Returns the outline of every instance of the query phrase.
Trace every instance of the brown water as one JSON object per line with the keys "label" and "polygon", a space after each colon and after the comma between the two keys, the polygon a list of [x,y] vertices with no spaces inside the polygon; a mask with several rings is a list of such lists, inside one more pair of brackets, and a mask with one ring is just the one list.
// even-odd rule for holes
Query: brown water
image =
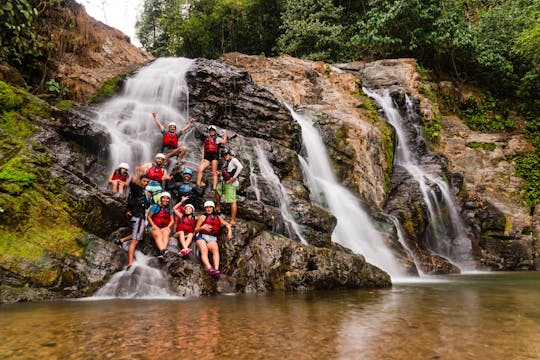
{"label": "brown water", "polygon": [[540,359],[540,273],[483,274],[448,277],[445,282],[397,284],[392,289],[291,294],[221,296],[180,300],[138,300],[70,301],[6,305],[0,306],[0,358],[17,359],[219,359],[223,358],[252,359]]}

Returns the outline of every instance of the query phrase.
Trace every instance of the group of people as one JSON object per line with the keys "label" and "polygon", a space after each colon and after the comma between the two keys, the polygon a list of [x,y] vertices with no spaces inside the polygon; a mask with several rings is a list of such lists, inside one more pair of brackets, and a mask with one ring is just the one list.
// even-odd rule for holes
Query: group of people
{"label": "group of people", "polygon": [[[187,258],[192,251],[190,246],[194,240],[206,272],[210,275],[220,276],[219,264],[220,258],[217,237],[222,226],[227,227],[227,238],[232,239],[232,228],[235,224],[237,211],[236,196],[239,183],[238,179],[243,167],[240,161],[232,155],[231,151],[224,147],[227,143],[227,133],[224,129],[222,135],[218,135],[217,128],[213,125],[209,125],[201,152],[201,162],[198,169],[196,183],[192,183],[193,171],[186,167],[172,175],[167,174],[166,166],[169,160],[175,157],[179,165],[187,151],[187,147],[180,145],[180,138],[196,120],[191,118],[186,126],[178,132],[176,124],[171,122],[165,129],[154,111],[152,115],[154,121],[161,131],[163,136],[161,152],[155,156],[154,162],[138,166],[132,179],[129,175],[129,164],[121,163],[111,173],[108,180],[112,191],[122,193],[129,191],[127,203],[128,211],[127,215],[132,225],[131,234],[121,239],[114,240],[116,244],[121,246],[125,241],[131,241],[128,248],[128,268],[132,266],[136,247],[147,233],[153,238],[160,258],[166,254],[171,235],[177,239],[181,248],[179,255]],[[213,200],[203,201],[208,187],[203,180],[203,173],[209,166],[212,171],[212,182],[210,190]],[[230,204],[231,216],[229,222],[220,216],[222,197],[224,202]],[[202,212],[197,218],[195,214],[198,209]],[[220,169],[219,164],[220,157],[223,161]]]}

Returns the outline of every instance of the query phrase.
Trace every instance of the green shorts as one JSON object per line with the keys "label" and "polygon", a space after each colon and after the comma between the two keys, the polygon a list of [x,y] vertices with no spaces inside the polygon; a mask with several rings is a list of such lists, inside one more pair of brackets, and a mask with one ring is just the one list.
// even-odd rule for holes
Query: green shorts
{"label": "green shorts", "polygon": [[224,202],[227,203],[231,203],[236,202],[236,200],[237,186],[230,184],[225,184],[227,183],[223,184],[219,184],[216,190],[218,190],[217,191],[219,195],[224,195]]}

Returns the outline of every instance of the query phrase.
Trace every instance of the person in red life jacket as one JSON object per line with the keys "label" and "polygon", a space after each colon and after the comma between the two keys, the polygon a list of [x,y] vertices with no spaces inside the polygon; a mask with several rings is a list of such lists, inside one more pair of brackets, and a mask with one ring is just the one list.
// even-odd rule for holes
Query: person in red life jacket
{"label": "person in red life jacket", "polygon": [[222,152],[222,155],[224,162],[221,169],[221,177],[222,181],[218,187],[215,195],[216,203],[216,211],[220,211],[221,196],[225,197],[223,202],[231,204],[231,215],[230,224],[234,226],[237,212],[237,189],[239,185],[238,177],[243,169],[243,165],[237,158],[233,157],[229,149],[225,148]]}
{"label": "person in red life jacket", "polygon": [[150,230],[150,234],[153,238],[158,249],[158,258],[162,258],[166,253],[172,226],[174,223],[173,211],[170,206],[171,195],[167,192],[161,192],[159,202],[150,206],[147,218]]}
{"label": "person in red life jacket", "polygon": [[130,166],[124,162],[123,162],[118,165],[118,167],[112,171],[109,177],[108,182],[111,186],[111,190],[116,193],[120,193],[123,194],[125,189],[128,185],[129,175],[128,171]]}
{"label": "person in red life jacket", "polygon": [[204,145],[202,149],[202,159],[198,171],[196,184],[200,187],[206,187],[206,184],[202,183],[202,178],[204,170],[211,164],[212,176],[212,191],[216,190],[218,178],[219,147],[227,144],[227,134],[226,130],[223,130],[223,134],[221,138],[217,133],[217,129],[214,125],[208,126],[208,135],[204,142]]}
{"label": "person in red life jacket", "polygon": [[192,251],[189,247],[193,239],[196,220],[194,216],[194,212],[195,208],[192,204],[188,204],[183,207],[183,203],[189,198],[187,197],[183,197],[178,204],[174,206],[173,210],[178,219],[177,228],[174,237],[179,239],[180,244],[182,248],[178,255],[185,256],[189,255]]}
{"label": "person in red life jacket", "polygon": [[187,150],[186,146],[179,146],[179,139],[189,128],[195,121],[194,117],[190,119],[187,124],[180,132],[176,132],[177,126],[174,122],[169,123],[167,129],[164,127],[158,119],[156,112],[152,112],[153,119],[156,124],[159,128],[163,135],[163,138],[161,152],[165,154],[167,160],[173,156],[178,156],[177,160],[178,164],[183,158]]}
{"label": "person in red life jacket", "polygon": [[166,169],[164,169],[165,161],[166,158],[164,154],[158,153],[155,157],[155,162],[141,165],[138,169],[139,170],[146,174],[146,176],[149,180],[149,184],[146,188],[152,195],[153,200],[157,203],[159,199],[159,194],[164,190],[162,185],[163,181],[167,181],[172,179],[172,177],[168,175]]}
{"label": "person in red life jacket", "polygon": [[[232,228],[229,223],[215,213],[215,205],[213,201],[207,201],[204,203],[205,213],[199,216],[194,232],[196,233],[196,245],[200,252],[201,260],[205,266],[205,270],[207,274],[219,277],[220,276],[219,265],[220,259],[219,248],[217,242],[217,237],[222,225],[228,228],[227,238],[229,241],[232,237]],[[208,254],[210,251],[212,254],[213,266],[210,264]]]}

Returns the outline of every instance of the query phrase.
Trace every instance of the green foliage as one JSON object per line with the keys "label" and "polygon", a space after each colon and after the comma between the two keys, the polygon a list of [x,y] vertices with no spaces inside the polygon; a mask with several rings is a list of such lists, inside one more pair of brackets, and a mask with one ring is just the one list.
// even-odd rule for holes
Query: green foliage
{"label": "green foliage", "polygon": [[13,89],[8,85],[0,80],[0,108],[4,110],[4,111],[18,108],[22,104],[23,100],[21,96],[17,95]]}
{"label": "green foliage", "polygon": [[282,23],[281,27],[283,34],[279,37],[276,47],[277,52],[289,54],[293,56],[314,60],[337,60],[340,50],[341,52],[343,27],[340,23],[340,19],[342,15],[342,7],[334,7],[331,0],[288,0],[285,4],[285,8],[282,14]]}
{"label": "green foliage", "polygon": [[517,123],[513,118],[509,117],[508,109],[509,109],[505,101],[495,99],[494,97],[488,96],[480,101],[473,97],[469,99],[459,112],[462,117],[470,128],[474,130],[491,132],[504,131],[511,131],[517,129]]}
{"label": "green foliage", "polygon": [[526,190],[526,198],[531,205],[532,206],[537,206],[540,202],[540,157],[537,150],[537,153],[529,154],[517,160],[517,164],[516,168],[518,176],[523,177],[526,181],[524,187],[525,192]]}
{"label": "green foliage", "polygon": [[55,79],[50,79],[50,80],[46,82],[47,90],[49,92],[53,94],[59,99],[64,99],[67,95],[69,91],[66,87],[62,87],[60,83]]}

